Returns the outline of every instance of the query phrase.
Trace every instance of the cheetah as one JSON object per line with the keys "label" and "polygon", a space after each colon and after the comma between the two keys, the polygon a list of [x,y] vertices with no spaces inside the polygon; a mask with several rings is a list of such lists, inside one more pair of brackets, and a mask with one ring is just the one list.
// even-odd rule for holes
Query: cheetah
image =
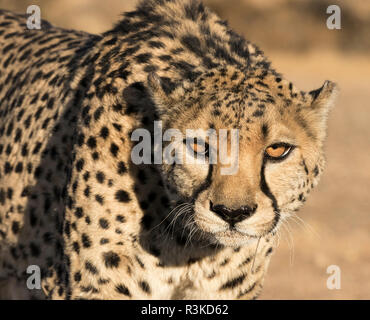
{"label": "cheetah", "polygon": [[[39,31],[26,29],[26,16],[2,10],[0,16],[0,298],[11,299],[254,299],[259,296],[271,256],[276,248],[277,232],[285,219],[297,211],[317,184],[325,163],[324,148],[328,115],[338,91],[336,84],[327,80],[321,88],[308,92],[300,91],[273,68],[260,49],[230,29],[227,23],[197,0],[140,0],[135,10],[127,13],[112,29],[100,35],[58,28],[43,20]],[[139,142],[131,138],[136,130],[142,128],[153,135],[154,123],[162,122],[162,130],[174,128],[183,133],[188,129],[238,130],[238,170],[231,175],[222,174],[223,163],[133,163],[132,152]],[[41,288],[31,290],[26,286],[28,266],[39,266],[41,273]],[[207,158],[212,147],[207,139],[203,145],[195,139],[190,146],[194,152]],[[151,148],[150,159],[155,155]]]}

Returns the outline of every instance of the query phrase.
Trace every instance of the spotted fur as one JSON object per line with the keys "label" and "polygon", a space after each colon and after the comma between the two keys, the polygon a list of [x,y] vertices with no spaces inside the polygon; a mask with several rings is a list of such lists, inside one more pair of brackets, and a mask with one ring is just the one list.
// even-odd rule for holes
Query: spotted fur
{"label": "spotted fur", "polygon": [[[334,83],[326,82],[321,89],[307,93],[300,91],[274,70],[258,48],[235,33],[215,14],[195,0],[149,0],[139,2],[136,10],[125,14],[112,30],[100,35],[61,29],[42,20],[41,30],[26,30],[26,16],[0,10],[0,297],[13,298],[93,299],[250,299],[258,296],[275,242],[276,232],[284,219],[298,209],[317,182],[324,165],[323,149],[326,127],[326,118],[336,90]],[[133,165],[130,156],[133,144],[129,136],[137,128],[153,129],[153,120],[163,120],[163,129],[239,129],[240,137],[239,171],[230,176],[220,175],[220,165]],[[238,222],[232,228],[211,210],[211,203],[233,209],[253,208],[248,219]],[[294,144],[295,148],[283,162],[267,161],[264,152],[266,147],[281,140]],[[42,272],[42,290],[28,290],[26,286],[28,265],[39,265]]]}

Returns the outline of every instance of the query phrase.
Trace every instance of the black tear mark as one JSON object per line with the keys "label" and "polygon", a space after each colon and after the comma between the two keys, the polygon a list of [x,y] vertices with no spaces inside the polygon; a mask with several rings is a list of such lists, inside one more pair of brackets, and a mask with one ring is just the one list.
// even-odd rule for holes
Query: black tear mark
{"label": "black tear mark", "polygon": [[274,229],[278,222],[280,217],[280,209],[278,208],[278,204],[276,199],[275,197],[270,190],[266,182],[265,176],[265,172],[266,160],[265,158],[262,163],[261,172],[260,176],[261,174],[260,186],[261,190],[267,197],[271,199],[275,215],[272,228],[270,229],[272,230]]}
{"label": "black tear mark", "polygon": [[192,198],[194,202],[198,196],[201,192],[205,190],[210,186],[212,182],[213,166],[211,163],[209,166],[209,169],[207,177],[205,181],[199,188],[194,191]]}
{"label": "black tear mark", "polygon": [[267,124],[263,124],[261,129],[262,131],[263,138],[266,139],[268,135],[269,131],[268,125]]}

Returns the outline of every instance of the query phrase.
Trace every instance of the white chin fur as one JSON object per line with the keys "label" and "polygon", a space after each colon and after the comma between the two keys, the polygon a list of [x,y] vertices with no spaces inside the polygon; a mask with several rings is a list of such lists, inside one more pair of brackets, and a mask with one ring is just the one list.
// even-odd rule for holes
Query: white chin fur
{"label": "white chin fur", "polygon": [[234,231],[229,231],[227,232],[226,232],[214,234],[215,239],[221,244],[225,246],[234,247],[242,246],[246,245],[250,245],[254,243],[258,240],[258,238],[250,237],[246,235],[243,235]]}

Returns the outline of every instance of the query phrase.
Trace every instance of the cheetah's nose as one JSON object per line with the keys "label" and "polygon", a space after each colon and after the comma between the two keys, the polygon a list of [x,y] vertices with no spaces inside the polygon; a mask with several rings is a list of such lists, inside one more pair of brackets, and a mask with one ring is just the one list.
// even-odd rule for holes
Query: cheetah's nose
{"label": "cheetah's nose", "polygon": [[257,208],[257,204],[253,205],[252,207],[250,206],[243,206],[235,210],[236,209],[230,209],[223,205],[218,205],[220,204],[214,205],[211,200],[210,205],[210,210],[227,222],[232,226],[239,222],[240,222],[250,217],[255,213]]}

